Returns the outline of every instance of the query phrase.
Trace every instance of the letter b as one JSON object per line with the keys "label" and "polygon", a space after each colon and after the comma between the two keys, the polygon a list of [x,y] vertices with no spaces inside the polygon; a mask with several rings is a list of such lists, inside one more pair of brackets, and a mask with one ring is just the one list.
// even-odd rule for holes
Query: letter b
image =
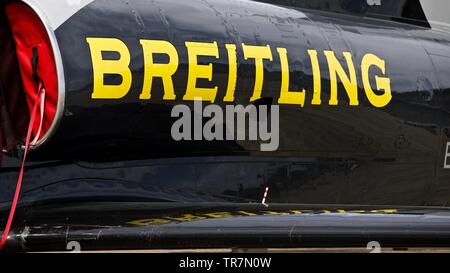
{"label": "letter b", "polygon": [[[94,84],[93,87],[92,99],[119,99],[125,96],[130,90],[132,82],[132,74],[129,67],[130,63],[130,54],[128,48],[121,40],[113,38],[85,38],[90,47],[93,69]],[[107,85],[104,81],[104,76],[108,74],[119,75],[122,77],[122,82],[118,85]],[[118,52],[120,56],[119,60],[107,60],[103,59],[102,52]]]}

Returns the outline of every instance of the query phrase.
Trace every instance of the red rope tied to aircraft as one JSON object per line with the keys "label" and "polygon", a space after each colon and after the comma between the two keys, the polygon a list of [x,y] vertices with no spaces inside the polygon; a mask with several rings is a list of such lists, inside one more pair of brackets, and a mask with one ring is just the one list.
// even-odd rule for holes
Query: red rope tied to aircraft
{"label": "red rope tied to aircraft", "polygon": [[[38,90],[39,90],[36,96],[35,104],[30,117],[30,122],[28,127],[22,163],[17,182],[15,192],[11,206],[10,211],[5,228],[2,235],[0,243],[0,251],[2,250],[7,241],[11,227],[14,217],[20,194],[23,178],[25,166],[26,159],[30,144],[31,145],[35,145],[39,139],[40,133],[41,132],[44,115],[45,97],[45,89],[42,83],[43,82],[39,82]],[[40,108],[40,123],[38,132],[35,136],[33,140],[30,142],[38,107]]]}

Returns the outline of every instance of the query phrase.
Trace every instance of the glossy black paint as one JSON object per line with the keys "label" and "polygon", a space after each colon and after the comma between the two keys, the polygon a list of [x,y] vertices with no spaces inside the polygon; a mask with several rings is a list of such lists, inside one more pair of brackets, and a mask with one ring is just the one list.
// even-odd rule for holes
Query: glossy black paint
{"label": "glossy black paint", "polygon": [[[270,188],[268,203],[333,204],[353,204],[409,206],[440,206],[448,200],[448,196],[442,191],[430,192],[434,178],[429,176],[433,168],[419,164],[410,165],[398,164],[391,161],[367,161],[289,157],[197,157],[173,159],[157,159],[104,163],[74,162],[55,162],[28,164],[20,202],[28,205],[69,200],[111,200],[161,202],[205,202],[260,203],[266,185]],[[5,166],[0,174],[1,179],[0,190],[3,203],[7,207],[13,195],[17,174],[17,168],[13,165],[9,168]]]}
{"label": "glossy black paint", "polygon": [[[344,158],[362,156],[372,159],[394,158],[398,161],[412,158],[405,153],[418,153],[422,161],[435,162],[438,153],[442,151],[441,134],[448,124],[446,84],[450,38],[446,35],[415,26],[333,13],[324,13],[251,1],[187,1],[146,1],[114,2],[98,0],[81,10],[57,30],[56,34],[61,50],[66,77],[66,106],[61,124],[47,148],[40,153],[47,158],[75,158],[105,161],[142,158],[207,154],[246,154],[255,152],[257,146],[250,143],[222,142],[174,142],[169,133],[174,119],[169,117],[172,106],[182,102],[187,80],[187,54],[184,41],[208,42],[217,41],[220,48],[220,59],[204,58],[204,62],[213,62],[214,75],[212,83],[202,82],[204,86],[219,85],[218,102],[223,98],[227,84],[228,66],[224,45],[229,42],[238,46],[238,79],[235,103],[248,104],[254,84],[254,65],[252,60],[244,61],[240,47],[241,43],[252,45],[271,45],[274,62],[265,62],[265,76],[263,96],[278,101],[281,77],[279,60],[275,51],[276,46],[287,47],[291,68],[291,89],[307,89],[307,104],[304,108],[281,105],[281,145],[279,152],[291,152],[304,155]],[[366,102],[363,90],[359,89],[360,107],[350,107],[341,86],[340,107],[327,106],[329,86],[325,56],[319,56],[322,73],[323,106],[311,106],[312,84],[311,65],[307,53],[307,49],[334,50],[338,56],[344,51],[352,52],[360,80],[359,65],[364,54],[370,52],[386,60],[387,74],[391,78],[394,98],[388,108],[376,109]],[[92,65],[86,37],[116,37],[126,43],[132,55],[133,86],[127,96],[119,100],[92,100]],[[155,80],[151,101],[139,100],[143,78],[143,57],[139,39],[157,39],[169,41],[175,45],[180,56],[180,66],[174,77],[177,101],[162,101],[162,84]],[[406,151],[396,148],[396,142],[418,142]],[[108,79],[113,82],[121,80],[112,74]]]}
{"label": "glossy black paint", "polygon": [[384,0],[377,4],[377,1],[345,0],[264,0],[258,0],[258,2],[262,2],[305,9],[344,14],[348,14],[373,18],[378,18],[384,20],[407,23],[425,27],[430,27],[430,25],[419,0]]}
{"label": "glossy black paint", "polygon": [[[319,170],[328,169],[330,174],[305,172],[295,179],[288,173],[285,178],[276,177],[286,194],[279,202],[302,202],[306,199],[311,203],[434,205],[446,206],[450,195],[448,184],[449,171],[443,169],[445,147],[448,140],[449,105],[450,37],[446,34],[413,25],[372,19],[364,17],[321,12],[252,1],[146,1],[114,2],[97,0],[80,11],[58,29],[56,35],[61,48],[66,77],[66,107],[60,127],[46,149],[32,153],[35,157],[89,160],[93,161],[122,162],[117,164],[126,166],[128,160],[142,160],[146,162],[153,158],[165,158],[201,156],[246,156],[250,161],[261,156],[275,158],[280,162],[288,161],[287,168],[298,165],[302,168]],[[255,143],[243,142],[172,141],[170,129],[174,120],[170,116],[171,106],[181,102],[186,87],[187,63],[185,41],[209,42],[217,41],[220,48],[220,60],[204,58],[214,64],[214,76],[211,84],[219,85],[218,101],[223,97],[227,84],[227,56],[224,49],[224,43],[236,43],[239,64],[236,103],[248,104],[254,84],[254,63],[243,59],[240,43],[271,46],[274,62],[265,62],[263,97],[278,100],[280,85],[280,66],[274,48],[280,46],[287,48],[291,67],[291,89],[307,89],[307,104],[303,107],[281,105],[280,122],[280,149],[274,153],[258,153]],[[133,85],[128,95],[122,100],[92,100],[92,66],[86,37],[116,37],[125,42],[132,54]],[[324,56],[319,54],[322,78],[322,106],[311,106],[312,72],[307,50],[312,48],[318,51],[333,50],[338,56],[344,51],[352,52],[360,87],[359,92],[360,106],[351,108],[340,84],[340,106],[328,106],[329,85],[327,67]],[[180,66],[175,76],[175,89],[178,99],[172,102],[162,100],[162,84],[155,80],[151,101],[139,100],[143,75],[143,60],[139,39],[160,39],[169,41],[176,46],[180,56]],[[370,52],[386,60],[387,74],[391,80],[393,99],[387,107],[378,109],[370,105],[365,99],[358,67],[364,54]],[[212,179],[227,185],[233,167],[228,171],[220,172]],[[304,184],[313,181],[312,190],[296,192],[297,183]],[[123,178],[141,184],[147,183],[142,179],[129,179],[130,171]],[[74,179],[72,175],[63,175],[68,179]],[[174,167],[171,171],[176,174],[178,167]],[[267,179],[258,184],[268,184]]]}
{"label": "glossy black paint", "polygon": [[[288,172],[285,179],[274,175],[287,195],[280,198],[279,202],[303,202],[307,200],[312,203],[434,205],[446,205],[449,199],[448,171],[442,169],[449,122],[449,90],[448,73],[450,69],[450,38],[445,34],[417,26],[333,13],[326,13],[248,1],[212,1],[209,6],[203,1],[162,1],[150,2],[139,0],[126,3],[98,0],[81,10],[60,27],[56,33],[62,54],[66,78],[66,107],[61,125],[48,147],[32,153],[31,157],[69,160],[80,159],[116,162],[121,166],[128,166],[128,160],[152,161],[146,158],[205,156],[247,156],[250,161],[261,156],[279,157],[270,161],[286,164],[284,168],[315,169],[320,171],[299,172],[299,177]],[[151,101],[139,101],[143,74],[142,52],[138,41],[142,39],[163,39],[173,42],[179,52],[181,65],[175,77],[175,90],[179,98],[184,94],[187,74],[187,59],[184,41],[218,41],[220,48],[220,59],[214,63],[214,83],[219,85],[219,99],[224,95],[228,70],[224,43],[234,43],[238,45],[239,76],[235,103],[248,103],[254,85],[254,63],[243,59],[240,43],[287,47],[291,64],[291,87],[308,89],[306,107],[281,105],[281,150],[272,154],[257,153],[253,144],[244,142],[176,142],[171,140],[170,129],[173,121],[170,117],[171,106],[182,101],[168,102],[162,100],[162,85],[156,81]],[[322,106],[311,106],[312,72],[306,51],[311,48],[318,51],[333,50],[337,55],[344,51],[352,52],[356,66],[360,63],[363,53],[372,52],[386,60],[387,73],[392,82],[393,100],[386,108],[376,109],[364,101],[364,91],[359,89],[360,107],[350,107],[344,94],[340,98],[340,105],[335,108],[326,104],[329,88],[326,63],[323,56],[319,57],[322,73]],[[86,37],[117,37],[126,43],[132,54],[133,86],[128,96],[122,100],[96,101],[90,98],[92,91],[92,66]],[[279,60],[273,51],[274,62],[265,62],[265,76],[263,96],[275,99],[279,96],[280,74]],[[55,179],[50,175],[38,183],[43,184],[53,180],[77,179],[68,172]],[[215,180],[226,185],[231,171],[217,173]],[[132,180],[139,184],[147,183],[142,178],[130,179],[133,172],[124,172],[124,181]],[[301,184],[313,183],[311,190],[291,191]],[[102,177],[95,169],[85,176]],[[256,171],[261,178],[267,171]],[[266,178],[258,184],[270,184]],[[76,163],[68,167],[77,171]],[[176,165],[171,172],[178,172]],[[37,173],[47,172],[37,169]]]}
{"label": "glossy black paint", "polygon": [[[397,213],[353,212],[351,210],[379,210],[384,208],[376,207],[328,207],[295,205],[283,206],[275,205],[268,208],[260,204],[248,205],[240,205],[205,203],[201,205],[197,203],[175,204],[123,203],[68,203],[63,206],[36,206],[32,208],[23,208],[19,211],[15,222],[16,227],[11,234],[8,243],[9,251],[67,251],[68,242],[75,241],[79,243],[82,251],[97,250],[179,249],[236,248],[291,248],[314,247],[354,247],[365,248],[370,241],[378,241],[383,248],[396,247],[447,247],[450,243],[450,232],[449,211],[445,209],[434,209],[416,208],[400,209]],[[128,222],[150,218],[157,219],[179,219],[180,215],[193,215],[198,218],[191,218],[187,221],[172,221],[161,224],[135,225]],[[234,214],[226,217],[217,216],[224,212]],[[291,214],[287,212],[303,210],[302,214]],[[214,217],[204,217],[212,212]]]}

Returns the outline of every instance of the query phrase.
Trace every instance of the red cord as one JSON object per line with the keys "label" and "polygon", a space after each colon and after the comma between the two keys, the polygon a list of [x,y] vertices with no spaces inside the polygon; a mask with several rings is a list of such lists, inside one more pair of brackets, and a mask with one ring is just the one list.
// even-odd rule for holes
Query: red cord
{"label": "red cord", "polygon": [[[40,83],[38,88],[39,92],[38,92],[34,107],[30,117],[30,123],[28,127],[22,164],[17,183],[14,196],[11,207],[8,219],[0,241],[0,252],[6,243],[11,227],[14,217],[16,209],[20,194],[23,178],[25,164],[30,142],[36,115],[38,106],[40,105],[41,118],[41,122],[40,126],[42,126],[42,116],[44,110],[42,106],[45,99],[45,90],[42,85],[42,83]],[[36,141],[39,136],[38,134],[33,142]],[[36,144],[32,143],[30,144]]]}

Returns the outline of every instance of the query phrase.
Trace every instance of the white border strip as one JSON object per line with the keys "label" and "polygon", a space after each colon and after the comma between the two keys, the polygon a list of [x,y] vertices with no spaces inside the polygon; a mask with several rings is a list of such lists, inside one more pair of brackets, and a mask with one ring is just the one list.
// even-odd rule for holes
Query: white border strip
{"label": "white border strip", "polygon": [[81,9],[95,0],[22,0],[31,6],[35,7],[44,12],[47,18],[47,21],[52,29],[55,30],[76,13]]}

